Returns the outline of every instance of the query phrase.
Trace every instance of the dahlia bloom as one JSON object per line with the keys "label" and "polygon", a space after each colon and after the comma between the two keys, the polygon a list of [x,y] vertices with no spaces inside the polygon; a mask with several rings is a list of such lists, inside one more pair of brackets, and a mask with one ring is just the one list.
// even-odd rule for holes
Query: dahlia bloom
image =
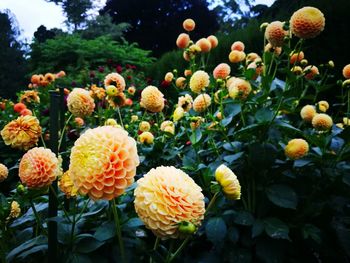
{"label": "dahlia bloom", "polygon": [[164,106],[164,96],[162,92],[160,92],[158,88],[154,86],[147,86],[141,93],[141,97],[140,106],[153,113],[160,112],[163,110]]}
{"label": "dahlia bloom", "polygon": [[90,87],[90,96],[94,99],[103,100],[101,99],[105,98],[106,94],[106,90],[103,88],[99,87],[98,88],[95,84]]}
{"label": "dahlia bloom", "polygon": [[198,70],[191,76],[190,83],[190,89],[195,93],[200,93],[200,92],[205,90],[205,88],[209,86],[210,80],[208,73],[204,72],[206,71]]}
{"label": "dahlia bloom", "polygon": [[185,112],[183,108],[181,107],[177,107],[174,112],[173,114],[173,118],[174,122],[176,122],[180,120],[184,115]]}
{"label": "dahlia bloom", "polygon": [[87,116],[91,115],[94,110],[95,106],[94,100],[93,99],[90,95],[89,91],[86,90],[81,88],[74,88],[70,94],[68,95],[67,102],[68,109],[74,116],[83,118]]}
{"label": "dahlia bloom", "polygon": [[3,182],[8,176],[8,172],[9,172],[7,167],[4,164],[0,163],[0,182]]}
{"label": "dahlia bloom", "polygon": [[228,199],[232,200],[236,200],[240,199],[241,193],[241,187],[236,175],[234,174],[232,170],[227,167],[226,165],[222,164],[216,169],[215,174],[215,178],[217,182],[221,185],[222,189],[223,192]]}
{"label": "dahlia bloom", "polygon": [[67,198],[75,197],[77,195],[78,189],[75,187],[73,182],[69,174],[69,170],[62,175],[58,182],[58,186],[63,193],[64,193]]}
{"label": "dahlia bloom", "polygon": [[176,41],[176,45],[180,48],[183,49],[187,47],[190,41],[190,39],[189,35],[185,33],[181,33],[178,37]]}
{"label": "dahlia bloom", "polygon": [[137,115],[132,115],[131,118],[131,122],[135,122],[139,119]]}
{"label": "dahlia bloom", "polygon": [[237,63],[241,62],[246,58],[246,54],[243,51],[233,50],[229,53],[229,57],[228,57],[230,62],[233,63]]}
{"label": "dahlia bloom", "polygon": [[320,100],[317,104],[319,110],[324,113],[325,112],[329,109],[329,103],[327,101],[323,100],[321,102]]}
{"label": "dahlia bloom", "polygon": [[229,65],[225,63],[220,63],[222,64],[217,65],[213,71],[213,75],[215,79],[224,79],[229,76],[231,69]]}
{"label": "dahlia bloom", "polygon": [[130,86],[128,89],[128,93],[131,95],[134,95],[136,91],[136,88],[134,86]]}
{"label": "dahlia bloom", "polygon": [[244,51],[245,47],[244,43],[240,41],[235,41],[231,46],[231,51],[235,50],[240,51]]}
{"label": "dahlia bloom", "polygon": [[134,193],[135,197],[134,203],[136,212],[140,218],[151,231],[157,236],[163,238],[176,238],[180,235],[178,227],[181,222],[190,222],[197,226],[200,225],[204,217],[205,209],[204,196],[201,191],[202,189],[194,182],[192,178],[182,171],[172,166],[165,167],[162,166],[152,169],[140,179],[137,182],[137,186]]}
{"label": "dahlia bloom", "polygon": [[167,72],[164,78],[165,81],[170,82],[173,80],[174,76],[172,72]]}
{"label": "dahlia bloom", "polygon": [[306,122],[311,122],[314,117],[317,113],[315,107],[311,105],[306,105],[301,109],[300,114],[301,118]]}
{"label": "dahlia bloom", "polygon": [[110,86],[106,86],[106,94],[110,97],[114,97],[118,95],[119,93],[119,91],[116,86],[112,85],[108,85]]}
{"label": "dahlia bloom", "polygon": [[166,132],[170,133],[174,135],[175,133],[175,126],[173,122],[168,120],[166,121],[164,121],[161,123],[160,130]]}
{"label": "dahlia bloom", "polygon": [[244,100],[248,97],[251,91],[252,90],[251,85],[248,81],[238,78],[234,79],[228,89],[229,92],[229,96],[232,98],[236,98]]}
{"label": "dahlia bloom", "polygon": [[291,32],[296,36],[300,38],[306,39],[313,38],[320,34],[324,30],[325,24],[325,19],[323,13],[318,9],[313,7],[304,7],[296,11],[292,16],[290,20],[290,24]]}
{"label": "dahlia bloom", "polygon": [[191,95],[187,94],[184,95],[186,96],[180,96],[178,99],[178,107],[182,107],[183,108],[185,112],[187,112],[192,108],[193,104],[193,99]]}
{"label": "dahlia bloom", "polygon": [[150,123],[146,121],[142,121],[139,125],[139,130],[143,132],[145,132],[149,131],[151,127]]}
{"label": "dahlia bloom", "polygon": [[312,124],[315,129],[321,131],[325,131],[329,130],[332,126],[333,125],[333,121],[331,117],[328,115],[324,113],[319,113],[321,114],[316,114],[312,120]]}
{"label": "dahlia bloom", "polygon": [[18,218],[20,216],[21,210],[19,203],[16,201],[12,201],[11,204],[11,208],[10,213],[8,217],[9,218]]}
{"label": "dahlia bloom", "polygon": [[342,71],[342,75],[343,73],[344,78],[349,79],[350,79],[350,64],[349,64],[345,66],[344,67]]}
{"label": "dahlia bloom", "polygon": [[283,44],[285,36],[287,36],[288,32],[287,31],[283,29],[283,23],[279,21],[274,21],[267,26],[265,32],[265,37],[268,41],[274,47],[279,47],[283,46]]}
{"label": "dahlia bloom", "polygon": [[312,65],[308,65],[310,66],[305,67],[303,71],[305,75],[305,78],[310,80],[314,78],[317,75],[319,75],[319,71],[317,67]]}
{"label": "dahlia bloom", "polygon": [[186,31],[190,32],[188,31],[193,31],[195,28],[195,23],[193,19],[187,19],[186,20],[185,19],[183,23],[183,27]]}
{"label": "dahlia bloom", "polygon": [[282,50],[282,48],[280,47],[275,47],[270,44],[272,43],[267,43],[265,47],[264,48],[264,52],[270,52],[272,53],[273,51],[274,55],[279,56],[281,54]]}
{"label": "dahlia bloom", "polygon": [[85,123],[83,119],[79,117],[76,117],[74,120],[75,124],[80,127],[84,125],[84,123]]}
{"label": "dahlia bloom", "polygon": [[54,74],[50,73],[46,73],[44,77],[44,81],[48,82],[49,83],[53,82],[54,81],[55,81],[56,76]]}
{"label": "dahlia bloom", "polygon": [[212,35],[211,34],[208,38],[207,36],[207,40],[211,43],[211,48],[216,48],[218,44],[218,40],[216,36]]}
{"label": "dahlia bloom", "polygon": [[24,103],[20,102],[13,105],[13,107],[14,111],[18,113],[19,113],[23,110],[27,108],[27,107]]}
{"label": "dahlia bloom", "polygon": [[300,62],[304,59],[304,55],[305,56],[303,51],[297,52],[295,52],[295,51],[291,53],[290,56],[290,64],[294,65],[295,63]]}
{"label": "dahlia bloom", "polygon": [[133,183],[136,172],[136,168],[139,164],[139,158],[137,152],[136,143],[134,139],[128,136],[128,134],[125,130],[111,126],[103,126],[87,130],[84,134],[77,139],[71,151],[69,171],[71,178],[75,186],[81,194],[88,195],[92,200],[105,199],[110,200],[123,194],[126,188]]}
{"label": "dahlia bloom", "polygon": [[60,167],[61,163],[54,153],[49,149],[41,147],[35,147],[24,154],[20,162],[19,167],[19,175],[21,182],[29,188],[39,188],[49,186],[62,172]]}
{"label": "dahlia bloom", "polygon": [[211,44],[209,40],[205,38],[203,38],[199,39],[196,43],[196,45],[200,47],[201,51],[201,52],[206,53],[210,52],[211,48]]}
{"label": "dahlia bloom", "polygon": [[21,103],[29,103],[33,102],[36,103],[40,103],[40,97],[38,96],[38,92],[33,90],[26,90],[21,94],[20,99],[19,99]]}
{"label": "dahlia bloom", "polygon": [[116,87],[118,89],[119,93],[123,92],[125,90],[125,86],[126,86],[124,78],[119,74],[117,73],[110,73],[105,77],[104,82],[105,87],[112,85]]}
{"label": "dahlia bloom", "polygon": [[152,144],[154,140],[154,136],[151,132],[145,131],[146,132],[142,132],[138,137],[138,141],[139,140],[141,144]]}
{"label": "dahlia bloom", "polygon": [[199,94],[195,99],[193,102],[193,109],[197,112],[204,112],[211,104],[211,97],[207,94],[203,93],[205,94]]}
{"label": "dahlia bloom", "polygon": [[176,87],[182,89],[184,89],[186,86],[186,78],[182,77],[178,77],[175,82]]}
{"label": "dahlia bloom", "polygon": [[21,116],[7,124],[1,131],[1,135],[6,145],[10,145],[11,147],[23,150],[27,150],[35,146],[37,143],[41,134],[42,129],[40,126],[39,120],[36,117],[27,115],[28,116]]}
{"label": "dahlia bloom", "polygon": [[293,139],[289,141],[284,150],[287,157],[293,160],[299,159],[303,157],[307,154],[309,150],[309,146],[307,142],[303,139]]}

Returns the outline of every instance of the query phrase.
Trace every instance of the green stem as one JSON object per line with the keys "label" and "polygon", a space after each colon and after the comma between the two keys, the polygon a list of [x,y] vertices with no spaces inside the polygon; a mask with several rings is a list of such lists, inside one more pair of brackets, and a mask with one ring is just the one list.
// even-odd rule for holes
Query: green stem
{"label": "green stem", "polygon": [[32,209],[35,216],[36,222],[37,222],[36,233],[36,237],[38,234],[38,228],[40,228],[44,234],[48,234],[47,233],[42,224],[38,213],[32,200],[30,200],[30,204]]}
{"label": "green stem", "polygon": [[205,212],[205,215],[208,213],[214,204],[218,196],[219,192],[216,192],[209,203]]}
{"label": "green stem", "polygon": [[187,236],[185,240],[184,240],[180,246],[175,252],[174,254],[171,254],[170,258],[165,262],[169,263],[177,257],[185,247],[189,241],[191,237],[191,235],[190,235],[188,236]]}
{"label": "green stem", "polygon": [[121,114],[120,112],[120,108],[118,107],[117,106],[117,110],[120,122],[121,126],[124,128],[124,127]]}
{"label": "green stem", "polygon": [[[153,249],[152,251],[156,251],[160,242],[160,239],[157,235],[157,237],[154,244]],[[152,263],[153,263],[153,259],[151,255],[150,258],[149,262]]]}
{"label": "green stem", "polygon": [[122,262],[126,262],[125,254],[124,245],[122,237],[121,228],[119,217],[117,212],[116,207],[115,199],[114,198],[111,202],[112,210],[114,217],[115,224],[116,228],[117,236],[119,244],[119,248],[121,256],[121,260]]}
{"label": "green stem", "polygon": [[79,215],[78,216],[77,220],[75,221],[78,222],[79,221],[88,205],[90,201],[90,199],[87,199],[87,200],[84,205]]}
{"label": "green stem", "polygon": [[73,115],[71,114],[65,123],[65,124],[61,132],[61,136],[59,140],[58,149],[59,150],[60,148],[64,137],[65,131],[69,122],[71,119]]}
{"label": "green stem", "polygon": [[57,201],[59,208],[62,209],[62,210],[67,218],[69,222],[71,222],[67,211],[66,210],[59,201],[59,199],[55,190],[51,184],[49,187],[52,192],[54,195]]}
{"label": "green stem", "polygon": [[74,200],[74,204],[73,217],[72,223],[71,234],[70,241],[71,239],[71,244],[73,247],[74,234],[76,222],[76,200]]}

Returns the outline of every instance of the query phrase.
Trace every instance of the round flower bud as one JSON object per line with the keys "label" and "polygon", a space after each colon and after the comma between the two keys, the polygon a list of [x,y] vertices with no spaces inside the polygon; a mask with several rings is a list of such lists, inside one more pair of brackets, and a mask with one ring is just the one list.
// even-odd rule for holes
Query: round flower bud
{"label": "round flower bud", "polygon": [[74,120],[75,124],[80,127],[84,125],[84,120],[82,118],[78,117],[77,116]]}
{"label": "round flower bud", "polygon": [[307,65],[308,65],[308,60],[307,59],[303,59],[300,61],[300,65],[304,67]]}
{"label": "round flower bud", "polygon": [[114,86],[112,85],[110,85],[106,87],[106,94],[111,97],[114,97],[118,95],[119,93],[118,89]]}
{"label": "round flower bud", "polygon": [[199,226],[204,217],[205,209],[204,196],[201,192],[201,188],[194,182],[192,178],[182,171],[172,166],[168,167],[161,166],[154,169],[152,169],[140,179],[137,182],[137,186],[134,193],[135,197],[135,209],[139,217],[145,224],[147,228],[151,229],[156,236],[163,238],[176,238],[180,236],[179,224],[182,222],[190,222],[196,226]]}
{"label": "round flower bud", "polygon": [[168,120],[167,121],[163,121],[161,124],[160,130],[166,132],[171,133],[173,136],[175,133],[175,126],[173,122]]}
{"label": "round flower bud", "polygon": [[315,107],[311,105],[306,105],[301,109],[300,114],[301,118],[306,122],[309,122],[309,124],[317,113],[316,112],[316,111]]}
{"label": "round flower bud", "polygon": [[141,93],[141,97],[140,106],[153,113],[160,112],[163,110],[164,106],[164,96],[162,92],[160,92],[158,88],[154,86],[147,86]]}
{"label": "round flower bud", "polygon": [[186,85],[186,78],[182,77],[178,77],[175,82],[176,87],[182,89],[184,89]]}
{"label": "round flower bud", "polygon": [[139,130],[143,132],[149,131],[151,127],[149,122],[145,121],[142,121],[139,125]]}
{"label": "round flower bud", "polygon": [[180,48],[183,49],[187,47],[189,45],[190,39],[189,35],[185,33],[181,33],[178,37],[176,41],[176,45]]}
{"label": "round flower bud", "polygon": [[174,76],[172,72],[167,72],[164,78],[165,81],[170,82],[173,80]]}
{"label": "round flower bud", "polygon": [[303,51],[297,52],[293,51],[290,55],[290,64],[293,65],[297,63],[297,62],[301,62],[304,58],[304,53]]}
{"label": "round flower bud", "polygon": [[248,64],[257,60],[257,59],[261,59],[259,55],[256,53],[252,52],[246,55],[248,56],[245,57],[246,61],[246,64]]}
{"label": "round flower bud", "polygon": [[146,132],[142,132],[138,137],[138,141],[139,140],[141,144],[152,144],[154,140],[154,137],[152,133],[147,131],[144,131]]}
{"label": "round flower bud", "polygon": [[348,80],[343,81],[342,86],[344,88],[350,87],[350,79],[346,79]]}
{"label": "round flower bud", "polygon": [[18,113],[19,113],[23,110],[27,108],[25,104],[20,102],[13,105],[13,107],[14,111]]}
{"label": "round flower bud", "polygon": [[189,85],[190,85],[190,89],[195,93],[200,93],[200,92],[205,90],[205,88],[209,86],[210,81],[208,73],[204,72],[206,71],[198,70],[200,71],[196,71],[191,77]]}
{"label": "round flower bud", "polygon": [[72,180],[75,186],[81,194],[87,195],[94,200],[104,199],[109,200],[119,196],[125,192],[125,189],[133,183],[136,172],[136,168],[139,164],[139,159],[135,140],[129,136],[125,130],[111,126],[103,126],[87,130],[84,134],[77,139],[71,150],[69,172]]}
{"label": "round flower bud", "polygon": [[136,122],[138,120],[138,116],[136,115],[132,115],[131,118],[131,122]]}
{"label": "round flower bud", "polygon": [[211,97],[207,94],[203,93],[205,94],[199,94],[195,99],[193,102],[193,109],[197,112],[204,112],[211,104]]}
{"label": "round flower bud", "polygon": [[228,57],[230,62],[233,63],[237,63],[242,62],[245,58],[246,56],[244,52],[242,51],[234,50],[230,52],[229,57]]}
{"label": "round flower bud", "polygon": [[183,28],[187,31],[193,31],[195,28],[195,23],[193,19],[187,19],[185,20],[184,20],[183,24]]}
{"label": "round flower bud", "polygon": [[181,107],[177,107],[174,112],[173,115],[173,121],[176,122],[178,121],[183,117],[185,112],[183,108]]}
{"label": "round flower bud", "polygon": [[104,124],[106,126],[112,126],[116,127],[119,126],[116,120],[112,118],[110,118],[106,120]]}
{"label": "round flower bud", "polygon": [[[334,62],[331,60],[329,62],[328,60],[327,66],[330,68],[334,68],[335,66]],[[350,74],[349,75],[350,77]]]}
{"label": "round flower bud", "polygon": [[315,76],[319,75],[319,71],[317,67],[312,65],[308,65],[310,66],[305,67],[303,71],[305,75],[305,78],[310,80],[314,78],[315,78]]}
{"label": "round flower bud", "polygon": [[286,37],[288,33],[287,31],[283,29],[283,23],[279,21],[274,21],[267,26],[265,32],[265,37],[273,47],[279,47],[283,46],[285,35]]}
{"label": "round flower bud", "polygon": [[236,175],[234,174],[232,170],[227,167],[226,165],[222,164],[216,169],[215,174],[215,178],[217,182],[221,185],[222,189],[223,192],[228,199],[232,200],[236,200],[240,199],[241,193],[241,187]]}
{"label": "round flower bud", "polygon": [[66,198],[76,197],[78,190],[74,185],[72,179],[71,179],[69,174],[69,170],[62,175],[58,182],[58,186],[61,191],[65,194]]}
{"label": "round flower bud", "polygon": [[192,71],[188,69],[187,68],[184,72],[184,76],[187,77],[192,75]]}
{"label": "round flower bud", "polygon": [[74,88],[70,94],[68,95],[67,102],[68,109],[74,116],[83,118],[87,116],[91,115],[94,110],[95,106],[94,100],[93,99],[90,95],[89,91],[85,90],[81,88]]}
{"label": "round flower bud", "polygon": [[306,39],[313,38],[320,34],[324,29],[325,23],[325,19],[323,13],[318,9],[313,7],[304,7],[296,11],[291,17],[290,22],[291,32],[296,36],[300,38]]}
{"label": "round flower bud", "polygon": [[261,31],[266,30],[266,27],[270,24],[267,22],[265,22],[260,25],[260,29]]}
{"label": "round flower bud", "polygon": [[303,69],[299,66],[295,66],[291,68],[291,72],[292,72],[297,75],[301,75],[303,71]]}
{"label": "round flower bud", "polygon": [[329,104],[328,102],[323,100],[324,101],[320,101],[317,103],[318,107],[319,110],[324,113],[325,112],[329,109]]}
{"label": "round flower bud", "polygon": [[4,164],[0,163],[0,182],[3,182],[8,176],[8,169]]}
{"label": "round flower bud", "polygon": [[244,51],[245,47],[244,43],[240,41],[235,41],[231,46],[231,51],[235,50],[240,51]]}
{"label": "round flower bud", "polygon": [[61,173],[60,161],[52,151],[48,149],[41,147],[37,147],[30,150],[24,154],[20,162],[19,167],[19,175],[21,182],[29,188],[39,188],[49,186]]}
{"label": "round flower bud", "polygon": [[201,52],[206,53],[208,53],[211,49],[211,44],[209,40],[205,38],[203,38],[199,39],[196,43],[196,45],[200,47],[201,51]]}
{"label": "round flower bud", "polygon": [[214,78],[217,79],[225,79],[229,76],[231,69],[229,65],[225,63],[220,63],[222,64],[217,65],[214,70],[213,73]]}
{"label": "round flower bud", "polygon": [[345,66],[344,67],[342,71],[344,78],[349,79],[350,79],[350,64],[349,64]]}
{"label": "round flower bud", "polygon": [[245,100],[249,95],[252,90],[250,83],[247,81],[239,78],[235,78],[237,79],[234,79],[228,89],[229,93],[229,95],[231,98],[235,98],[243,100]]}
{"label": "round flower bud", "polygon": [[125,86],[126,86],[124,78],[119,74],[117,73],[110,73],[105,77],[104,82],[105,87],[107,87],[111,85],[115,86],[118,90],[120,94],[122,92],[125,90]]}
{"label": "round flower bud", "polygon": [[25,150],[25,151],[35,146],[37,143],[40,137],[42,129],[40,126],[39,121],[36,117],[32,116],[21,116],[7,124],[0,132],[5,144],[17,149]]}
{"label": "round flower bud", "polygon": [[289,141],[284,150],[287,157],[293,160],[299,159],[303,157],[307,154],[309,150],[309,146],[307,142],[303,139],[293,139]]}
{"label": "round flower bud", "polygon": [[315,115],[313,119],[312,120],[312,124],[315,129],[321,131],[327,131],[332,128],[333,122],[332,118],[328,115],[324,113],[322,113],[320,114]]}
{"label": "round flower bud", "polygon": [[218,39],[215,37],[217,36],[211,35],[208,37],[207,36],[207,40],[211,43],[211,48],[216,48],[218,44]]}
{"label": "round flower bud", "polygon": [[136,88],[134,86],[130,86],[128,89],[128,93],[131,95],[134,95],[136,91]]}

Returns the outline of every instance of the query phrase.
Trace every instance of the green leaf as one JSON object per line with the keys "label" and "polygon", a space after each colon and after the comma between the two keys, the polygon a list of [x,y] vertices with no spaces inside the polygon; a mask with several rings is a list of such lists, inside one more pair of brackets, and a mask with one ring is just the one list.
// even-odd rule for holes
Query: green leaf
{"label": "green leaf", "polygon": [[297,195],[293,189],[286,185],[277,184],[269,186],[266,190],[266,193],[269,200],[276,205],[285,208],[297,209],[296,208],[298,200]]}
{"label": "green leaf", "polygon": [[349,173],[345,173],[343,176],[343,182],[349,186],[350,186],[350,174]]}
{"label": "green leaf", "polygon": [[93,236],[90,234],[81,234],[76,237],[75,247],[76,245],[76,251],[82,253],[89,253],[96,250],[104,244],[105,243],[98,240]]}
{"label": "green leaf", "polygon": [[198,128],[194,130],[190,137],[190,142],[191,140],[192,145],[194,145],[200,141],[202,137],[202,134],[201,129]]}
{"label": "green leaf", "polygon": [[227,228],[224,220],[220,217],[215,217],[209,219],[206,225],[205,231],[208,238],[214,244],[221,241],[225,238],[227,232]]}
{"label": "green leaf", "polygon": [[262,234],[264,230],[264,225],[262,221],[260,220],[256,220],[253,225],[252,230],[252,238],[254,238]]}
{"label": "green leaf", "polygon": [[6,262],[10,262],[15,259],[21,254],[30,249],[36,246],[40,245],[47,244],[47,238],[44,236],[38,236],[25,242],[10,251],[6,258]]}
{"label": "green leaf", "polygon": [[228,117],[232,117],[232,118],[239,114],[241,111],[241,105],[239,104],[233,103],[232,101],[230,102],[232,103],[226,104],[224,111],[224,116],[225,114],[226,118]]}
{"label": "green leaf", "polygon": [[33,247],[29,249],[24,252],[20,253],[17,258],[20,259],[24,259],[33,254],[39,252],[46,252],[48,249],[48,244],[41,244],[43,245],[38,245]]}
{"label": "green leaf", "polygon": [[144,223],[138,218],[132,218],[126,222],[125,225],[126,228],[134,228],[139,227],[144,225]]}
{"label": "green leaf", "polygon": [[319,244],[321,243],[321,230],[315,226],[311,224],[307,224],[303,226],[302,230],[303,238],[305,239],[310,238],[312,239]]}
{"label": "green leaf", "polygon": [[236,160],[240,158],[244,153],[245,152],[240,152],[232,155],[228,155],[224,157],[224,159],[227,163],[231,164]]}
{"label": "green leaf", "polygon": [[266,218],[268,219],[264,219],[264,224],[267,235],[274,239],[285,239],[289,240],[289,235],[288,237],[289,232],[289,228],[284,222],[277,218]]}
{"label": "green leaf", "polygon": [[231,242],[236,243],[237,243],[237,242],[239,239],[239,232],[237,228],[233,227],[231,227],[230,229],[229,227],[228,233],[228,237]]}
{"label": "green leaf", "polygon": [[235,219],[234,217],[234,222],[239,225],[248,226],[249,226],[253,225],[254,221],[254,217],[253,216],[250,212],[242,210],[242,211],[237,212]]}
{"label": "green leaf", "polygon": [[97,228],[95,233],[94,234],[94,238],[97,240],[102,242],[112,238],[116,235],[116,231],[114,222],[106,222]]}
{"label": "green leaf", "polygon": [[271,110],[267,108],[262,108],[258,110],[255,115],[255,119],[256,119],[258,123],[266,123],[272,121],[272,120],[274,116],[274,112]]}

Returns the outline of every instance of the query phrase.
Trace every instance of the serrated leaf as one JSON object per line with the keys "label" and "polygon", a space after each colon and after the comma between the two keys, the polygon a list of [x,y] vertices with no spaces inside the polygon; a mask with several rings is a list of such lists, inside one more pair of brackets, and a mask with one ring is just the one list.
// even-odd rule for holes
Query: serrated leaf
{"label": "serrated leaf", "polygon": [[278,184],[277,184],[269,186],[266,190],[266,193],[269,200],[276,205],[285,208],[297,209],[296,208],[298,200],[297,195],[293,189],[286,185]]}

